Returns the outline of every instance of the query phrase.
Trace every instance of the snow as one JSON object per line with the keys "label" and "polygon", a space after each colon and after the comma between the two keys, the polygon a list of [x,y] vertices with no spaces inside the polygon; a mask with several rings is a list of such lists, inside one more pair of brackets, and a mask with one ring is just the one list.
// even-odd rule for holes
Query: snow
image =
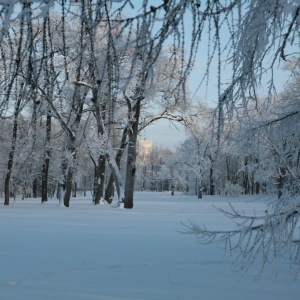
{"label": "snow", "polygon": [[239,300],[298,299],[300,290],[299,279],[292,283],[293,276],[283,264],[276,279],[267,271],[259,281],[253,280],[259,267],[259,262],[255,262],[253,269],[246,274],[234,272],[232,264],[223,261],[223,250],[216,245],[201,245],[194,236],[178,233],[184,229],[181,223],[191,221],[207,225],[210,229],[228,228],[234,225],[212,206],[226,208],[228,200],[238,209],[251,213],[254,208],[261,212],[266,208],[266,199],[262,197],[223,198],[219,196],[205,196],[201,201],[194,196],[188,196],[177,193],[173,197],[168,193],[136,192],[134,209],[130,210],[116,208],[116,204],[94,206],[90,197],[72,199],[70,208],[62,208],[56,199],[40,205],[40,199],[18,199],[8,207],[0,205],[0,298],[5,300],[66,299],[102,299],[106,300],[129,299],[152,299],[165,300],[174,299],[217,300],[222,299]]}

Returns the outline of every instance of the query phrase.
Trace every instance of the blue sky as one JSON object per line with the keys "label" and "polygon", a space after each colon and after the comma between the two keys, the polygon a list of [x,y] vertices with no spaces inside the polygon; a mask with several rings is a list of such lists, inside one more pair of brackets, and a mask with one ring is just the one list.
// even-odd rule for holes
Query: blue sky
{"label": "blue sky", "polygon": [[[207,64],[207,46],[208,35],[203,34],[203,42],[199,50],[195,61],[196,65],[189,78],[189,87],[191,91],[191,95],[194,95],[194,100],[198,101],[200,99],[212,107],[215,107],[218,102],[218,66],[216,57],[212,62],[210,70],[209,79],[206,87],[206,82],[204,81],[200,88],[199,84],[205,72]],[[157,122],[149,127],[142,133],[141,137],[151,139],[154,141],[154,145],[172,148],[179,142],[184,140],[185,134],[184,128],[178,123],[177,128],[166,120],[162,120]],[[289,75],[288,72],[282,71],[283,62],[278,65],[275,65],[274,76],[274,80],[277,92],[281,92]],[[231,66],[225,62],[225,57],[222,57],[223,61],[221,70],[222,82],[221,88],[226,89],[231,79]],[[268,92],[268,82],[270,79],[270,74],[266,74],[263,78],[261,83],[262,87],[258,90],[261,97],[265,96]],[[189,33],[189,26],[192,26],[190,19],[186,18],[185,23],[186,34],[185,39],[185,43],[187,47],[187,53],[190,44]],[[229,38],[228,32],[225,30],[221,31],[223,48]],[[150,1],[152,5],[160,5],[163,0],[154,0]],[[211,49],[214,45],[210,45]],[[190,28],[191,33],[192,28]]]}
{"label": "blue sky", "polygon": [[[209,80],[206,87],[206,82],[204,81],[201,87],[198,89],[201,80],[205,72],[206,68],[208,45],[207,46],[208,33],[206,37],[206,30],[205,28],[201,46],[199,49],[195,63],[196,64],[194,69],[191,73],[189,80],[189,86],[191,93],[196,101],[200,99],[212,107],[215,107],[218,101],[218,92],[217,85],[218,79],[217,64],[216,59],[212,62],[210,70]],[[179,124],[174,125],[167,120],[160,120],[150,126],[142,132],[140,138],[144,138],[153,139],[155,146],[162,146],[170,148],[174,148],[174,145],[181,141],[183,141],[185,137],[185,131],[183,126]],[[187,53],[189,53],[189,47],[191,43],[189,33],[192,29],[192,22],[190,16],[185,16],[185,44]],[[275,80],[277,83],[278,91],[281,91],[288,76],[287,72],[283,73],[279,68],[275,75]],[[226,65],[228,69],[224,68],[226,62],[222,62],[222,81],[226,84],[222,87],[226,88],[227,84],[226,79],[230,79],[230,66]],[[162,4],[164,0],[150,0],[149,5],[157,6]],[[222,30],[222,38],[223,44],[229,37],[225,30]],[[137,9],[141,6],[142,2],[133,2],[135,6],[134,13],[140,12]],[[261,91],[262,95],[267,94],[267,80],[263,84],[266,90]],[[132,10],[128,10],[128,15],[132,14]],[[212,52],[213,45],[210,45],[211,49]]]}

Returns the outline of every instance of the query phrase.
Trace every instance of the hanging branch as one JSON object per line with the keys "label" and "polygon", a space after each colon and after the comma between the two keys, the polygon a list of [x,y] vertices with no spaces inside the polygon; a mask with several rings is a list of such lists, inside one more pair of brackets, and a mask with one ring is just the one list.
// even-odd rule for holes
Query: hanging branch
{"label": "hanging branch", "polygon": [[[295,203],[290,208],[284,211],[271,213],[267,210],[263,216],[249,216],[239,213],[230,203],[230,210],[217,209],[227,217],[237,222],[237,229],[233,230],[220,230],[210,231],[205,226],[201,226],[192,222],[185,224],[183,222],[184,230],[180,233],[196,235],[199,240],[204,243],[209,244],[215,243],[224,245],[224,249],[228,256],[234,258],[234,264],[242,271],[247,272],[253,266],[253,261],[258,259],[262,262],[260,270],[257,275],[258,279],[262,275],[266,265],[272,262],[277,262],[274,266],[278,266],[278,262],[286,258],[288,259],[292,267],[296,268],[296,273],[300,273],[300,240],[296,238],[298,228],[297,226],[300,216],[300,205]],[[275,270],[276,275],[279,270]]]}

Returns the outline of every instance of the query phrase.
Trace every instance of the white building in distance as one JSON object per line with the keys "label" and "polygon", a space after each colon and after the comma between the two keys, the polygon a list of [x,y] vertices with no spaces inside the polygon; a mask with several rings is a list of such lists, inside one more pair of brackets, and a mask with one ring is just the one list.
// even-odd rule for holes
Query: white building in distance
{"label": "white building in distance", "polygon": [[153,141],[148,139],[142,139],[144,140],[139,140],[138,149],[138,154],[141,161],[144,162],[148,159],[153,149]]}

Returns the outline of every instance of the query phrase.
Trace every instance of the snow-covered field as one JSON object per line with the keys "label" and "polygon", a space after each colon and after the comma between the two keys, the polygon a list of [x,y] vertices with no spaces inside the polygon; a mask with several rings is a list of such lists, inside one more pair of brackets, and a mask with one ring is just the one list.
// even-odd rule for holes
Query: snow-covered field
{"label": "snow-covered field", "polygon": [[223,263],[223,250],[216,245],[201,245],[194,236],[178,233],[183,229],[181,222],[193,221],[215,229],[231,226],[230,222],[211,206],[224,207],[229,200],[237,207],[250,212],[255,208],[259,210],[265,209],[264,198],[251,197],[227,198],[205,196],[201,201],[194,196],[186,196],[178,194],[172,197],[169,193],[136,192],[134,209],[126,210],[107,205],[94,206],[89,198],[71,199],[71,208],[64,208],[58,205],[57,200],[51,200],[46,204],[41,205],[39,200],[29,199],[17,200],[8,207],[0,204],[0,300],[7,300],[84,299],[110,300],[123,299],[152,299],[163,300],[176,299],[193,300],[219,299],[242,300],[273,300],[298,299],[300,290],[299,279],[292,283],[293,275],[288,272],[284,265],[276,279],[268,272],[258,282],[254,280],[259,263],[248,274],[233,271],[233,266],[229,263]]}

